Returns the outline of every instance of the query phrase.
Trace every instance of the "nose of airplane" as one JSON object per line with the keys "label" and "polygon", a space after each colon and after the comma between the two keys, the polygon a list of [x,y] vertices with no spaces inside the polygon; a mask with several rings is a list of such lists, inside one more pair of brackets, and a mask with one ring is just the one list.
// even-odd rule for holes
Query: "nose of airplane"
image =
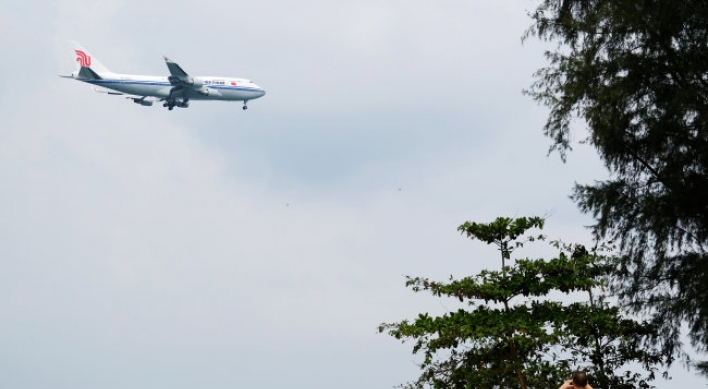
{"label": "nose of airplane", "polygon": [[258,97],[261,97],[265,95],[266,93],[266,92],[263,88],[259,87],[258,88]]}

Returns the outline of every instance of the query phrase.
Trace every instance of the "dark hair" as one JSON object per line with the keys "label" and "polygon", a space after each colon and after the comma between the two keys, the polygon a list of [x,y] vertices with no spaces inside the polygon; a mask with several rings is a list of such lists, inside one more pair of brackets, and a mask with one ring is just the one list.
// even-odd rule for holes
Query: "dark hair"
{"label": "dark hair", "polygon": [[588,381],[587,373],[579,371],[577,371],[573,373],[573,375],[572,380],[575,385],[583,387],[587,385]]}

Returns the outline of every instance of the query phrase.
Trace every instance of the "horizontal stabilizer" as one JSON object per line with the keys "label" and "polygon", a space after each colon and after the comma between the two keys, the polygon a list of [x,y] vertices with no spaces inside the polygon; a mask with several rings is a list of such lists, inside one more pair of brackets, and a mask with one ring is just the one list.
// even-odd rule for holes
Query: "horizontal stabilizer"
{"label": "horizontal stabilizer", "polygon": [[88,67],[82,66],[79,71],[78,73],[78,77],[77,78],[84,80],[101,80],[102,78],[95,72],[90,68]]}

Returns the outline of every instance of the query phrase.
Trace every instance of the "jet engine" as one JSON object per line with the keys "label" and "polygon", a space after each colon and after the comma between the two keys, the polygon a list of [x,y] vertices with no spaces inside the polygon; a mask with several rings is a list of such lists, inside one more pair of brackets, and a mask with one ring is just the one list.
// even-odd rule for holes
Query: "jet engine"
{"label": "jet engine", "polygon": [[139,104],[143,106],[151,106],[153,105],[153,101],[151,101],[143,99],[133,99],[134,103]]}
{"label": "jet engine", "polygon": [[204,85],[204,81],[203,79],[199,77],[194,77],[196,78],[190,78],[190,82],[192,82],[188,85],[199,88],[203,86]]}
{"label": "jet engine", "polygon": [[218,90],[217,89],[213,89],[205,86],[203,86],[195,91],[204,96],[212,96],[212,97],[216,96],[220,96],[220,94]]}
{"label": "jet engine", "polygon": [[184,85],[192,87],[202,87],[204,84],[204,80],[199,77],[193,78],[188,76],[184,77],[174,76],[169,76],[168,79],[171,85]]}

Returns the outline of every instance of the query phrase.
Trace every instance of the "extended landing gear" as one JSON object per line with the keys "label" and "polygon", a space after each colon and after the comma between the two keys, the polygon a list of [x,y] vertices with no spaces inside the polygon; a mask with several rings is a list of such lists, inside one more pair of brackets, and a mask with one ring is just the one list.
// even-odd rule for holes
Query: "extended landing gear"
{"label": "extended landing gear", "polygon": [[164,104],[163,102],[163,107],[167,107],[170,110],[174,110],[172,109],[176,106],[182,108],[187,108],[189,105],[189,100],[185,98],[186,99],[179,101],[181,100],[172,99],[166,100]]}
{"label": "extended landing gear", "polygon": [[244,104],[242,109],[245,110],[247,110],[248,109],[247,104],[247,100],[244,100]]}

